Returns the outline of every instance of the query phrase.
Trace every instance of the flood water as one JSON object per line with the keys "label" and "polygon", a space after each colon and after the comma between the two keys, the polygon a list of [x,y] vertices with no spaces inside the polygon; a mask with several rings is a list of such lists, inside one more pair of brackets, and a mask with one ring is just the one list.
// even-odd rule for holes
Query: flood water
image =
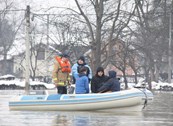
{"label": "flood water", "polygon": [[154,100],[152,104],[147,106],[147,107],[143,112],[135,113],[115,113],[93,112],[95,111],[89,112],[71,112],[49,111],[9,111],[8,104],[9,99],[16,93],[19,93],[19,91],[2,91],[1,89],[0,94],[0,126],[173,126],[173,92],[154,92]]}

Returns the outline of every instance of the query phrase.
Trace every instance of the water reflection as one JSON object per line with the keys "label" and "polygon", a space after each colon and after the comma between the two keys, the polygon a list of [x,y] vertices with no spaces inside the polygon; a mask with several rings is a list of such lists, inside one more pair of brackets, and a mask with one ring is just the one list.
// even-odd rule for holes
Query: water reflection
{"label": "water reflection", "polygon": [[148,121],[146,122],[153,124],[157,126],[173,126],[173,119],[172,121],[173,115],[173,92],[163,92],[157,91],[159,92],[154,92],[154,101],[152,105],[150,106],[152,107],[148,107],[146,111],[142,112],[144,113],[144,121]]}
{"label": "water reflection", "polygon": [[67,115],[61,114],[57,115],[55,119],[53,120],[53,124],[52,126],[58,125],[61,124],[61,126],[89,126],[90,119],[90,115],[87,115],[83,113],[85,115],[80,115],[76,114],[72,115],[68,113]]}
{"label": "water reflection", "polygon": [[72,122],[73,124],[72,119],[71,120],[68,116],[64,115],[58,115],[54,118],[56,119],[53,119],[52,126],[58,126],[56,125],[65,126],[72,126]]}
{"label": "water reflection", "polygon": [[[131,118],[132,119],[136,119],[136,117],[141,118],[143,116],[141,112],[139,113],[116,113],[114,112],[110,113],[110,112],[108,113],[92,111],[93,112],[59,112],[55,118],[54,118],[52,122],[52,126],[58,126],[56,125],[67,126],[101,126],[106,125],[106,126],[110,125],[110,126],[114,125],[115,126],[120,126],[122,121],[123,122],[125,122],[121,125],[125,125],[125,124],[127,120],[127,123],[129,118],[132,122]],[[138,124],[134,125],[132,126],[138,126]],[[125,119],[127,118],[128,116],[128,119]],[[135,120],[134,122],[136,122]]]}
{"label": "water reflection", "polygon": [[90,116],[75,116],[74,119],[74,126],[83,126],[81,125],[85,126],[88,126],[90,121]]}

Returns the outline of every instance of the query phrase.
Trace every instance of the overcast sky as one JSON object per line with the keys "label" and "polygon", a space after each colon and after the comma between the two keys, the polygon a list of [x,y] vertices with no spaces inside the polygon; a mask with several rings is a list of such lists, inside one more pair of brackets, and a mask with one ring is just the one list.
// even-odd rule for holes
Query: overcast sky
{"label": "overcast sky", "polygon": [[16,1],[18,9],[22,9],[21,8],[25,9],[27,5],[30,5],[32,11],[36,11],[42,9],[40,10],[45,10],[49,8],[54,6],[61,7],[74,7],[75,5],[75,4],[74,0],[14,0],[15,3]]}

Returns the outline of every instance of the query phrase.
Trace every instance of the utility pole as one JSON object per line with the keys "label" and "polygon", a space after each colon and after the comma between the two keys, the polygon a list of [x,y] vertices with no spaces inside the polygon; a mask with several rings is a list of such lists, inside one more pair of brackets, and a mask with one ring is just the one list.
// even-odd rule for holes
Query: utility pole
{"label": "utility pole", "polygon": [[49,14],[47,14],[47,44],[49,47]]}
{"label": "utility pole", "polygon": [[27,6],[26,11],[26,15],[25,13],[26,19],[26,43],[25,41],[26,47],[26,61],[25,76],[25,94],[28,95],[29,93],[30,86],[29,77],[30,77],[29,74],[29,63],[30,59],[29,61],[30,51],[30,6]]}
{"label": "utility pole", "polygon": [[49,55],[49,14],[47,14],[47,51],[46,58],[47,72],[47,76],[49,76],[49,59],[48,61]]}
{"label": "utility pole", "polygon": [[170,14],[169,27],[169,47],[168,52],[169,50],[168,55],[168,63],[169,61],[168,66],[168,83],[171,83],[172,73],[172,53],[171,49],[172,51],[171,45],[172,47],[172,10],[173,2],[172,0]]}

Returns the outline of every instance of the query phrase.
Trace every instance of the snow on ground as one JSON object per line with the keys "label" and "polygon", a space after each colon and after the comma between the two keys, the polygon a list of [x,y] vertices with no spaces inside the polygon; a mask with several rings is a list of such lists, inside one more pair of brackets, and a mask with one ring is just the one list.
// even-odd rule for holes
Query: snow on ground
{"label": "snow on ground", "polygon": [[[21,87],[25,87],[25,80],[21,81],[19,79],[16,79],[12,80],[0,80],[0,85],[9,85],[7,86],[11,85],[15,85]],[[50,84],[38,81],[30,81],[30,84],[31,86],[36,85],[40,85],[38,86],[42,85],[46,87],[48,89],[56,88],[55,87],[55,85],[50,83]]]}
{"label": "snow on ground", "polygon": [[[173,90],[173,83],[161,82],[162,81],[157,82],[153,81],[151,82],[151,86],[153,90],[158,90],[167,89],[170,90],[168,89]],[[145,82],[145,79],[143,79],[139,80],[139,82],[134,86],[137,87],[143,86],[150,87],[147,85],[149,84]]]}
{"label": "snow on ground", "polygon": [[[9,85],[7,86],[11,85],[15,85],[21,87],[25,87],[25,81],[21,81],[17,79],[13,80],[0,80],[0,85]],[[40,85],[38,86],[42,85],[46,87],[47,89],[51,89],[56,87],[55,86],[54,84],[50,84],[38,81],[30,81],[30,85],[33,85],[31,86],[36,85]]]}
{"label": "snow on ground", "polygon": [[[152,89],[155,90],[172,90],[173,92],[173,83],[161,82],[162,81],[156,82],[152,81],[151,84]],[[145,79],[141,78],[138,82],[137,84],[133,83],[128,83],[128,88],[139,87],[147,87],[148,88],[149,87],[148,83],[145,82]],[[122,82],[121,85],[121,89],[125,89],[125,83]]]}
{"label": "snow on ground", "polygon": [[161,90],[163,88],[172,88],[173,90],[173,83],[162,82],[158,82],[158,83],[153,81],[152,83],[151,81],[152,87],[152,89]]}
{"label": "snow on ground", "polygon": [[14,78],[16,77],[10,74],[6,74],[8,75],[0,76],[0,79],[13,78]]}
{"label": "snow on ground", "polygon": [[[25,80],[20,80],[22,79],[15,78],[15,76],[11,75],[7,74],[9,75],[0,76],[0,86],[5,85],[10,86],[11,85],[15,85],[19,87],[25,87]],[[30,80],[30,85],[33,86],[44,86],[48,89],[52,89],[56,87],[55,86],[54,84],[50,84],[38,81],[34,81]]]}
{"label": "snow on ground", "polygon": [[[25,87],[25,80],[20,80],[22,79],[15,78],[15,76],[11,75],[3,75],[5,76],[0,76],[0,86],[5,85],[9,86],[11,85],[15,85],[19,87],[23,87],[21,88]],[[168,83],[159,81],[158,83],[153,81],[152,83],[151,81],[152,86],[152,89],[157,90],[173,90],[173,83]],[[55,85],[51,83],[50,84],[48,83],[38,81],[34,81],[30,80],[30,85],[33,86],[44,86],[48,89],[54,89],[55,87]],[[148,87],[148,85],[145,81],[145,79],[140,79],[138,83],[137,84],[133,83],[128,83],[128,87],[130,88],[137,87],[145,86]],[[121,85],[121,89],[125,89],[125,83],[122,82]]]}

